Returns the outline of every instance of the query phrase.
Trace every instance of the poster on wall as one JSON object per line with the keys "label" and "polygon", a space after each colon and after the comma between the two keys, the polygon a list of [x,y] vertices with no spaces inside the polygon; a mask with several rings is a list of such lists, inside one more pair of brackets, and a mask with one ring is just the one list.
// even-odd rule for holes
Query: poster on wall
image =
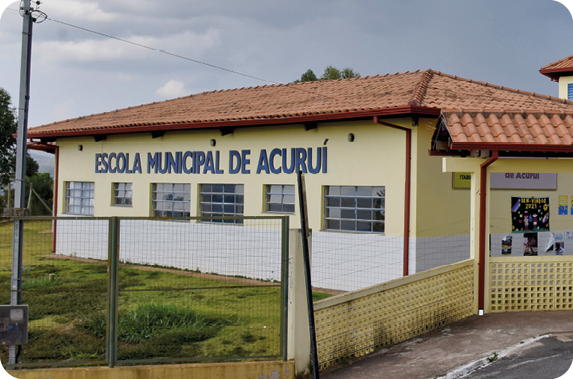
{"label": "poster on wall", "polygon": [[512,233],[527,233],[531,231],[540,232],[549,231],[549,197],[515,197],[511,196]]}
{"label": "poster on wall", "polygon": [[510,235],[503,237],[501,241],[501,254],[504,255],[511,255],[512,251],[512,236]]}
{"label": "poster on wall", "polygon": [[566,195],[559,195],[559,203],[558,214],[561,215],[568,215],[568,198],[570,198]]}
{"label": "poster on wall", "polygon": [[[555,233],[551,233],[547,244],[546,253],[555,253],[555,255],[563,255],[565,247],[564,236],[564,232],[559,232]],[[567,231],[565,234],[567,235],[571,231]],[[569,239],[569,236],[566,237]]]}
{"label": "poster on wall", "polygon": [[523,255],[526,256],[537,256],[538,254],[538,233],[526,233],[524,234],[523,251]]}
{"label": "poster on wall", "polygon": [[554,249],[555,255],[564,255],[565,243],[563,234],[559,233],[556,233],[554,239],[555,237],[555,242]]}

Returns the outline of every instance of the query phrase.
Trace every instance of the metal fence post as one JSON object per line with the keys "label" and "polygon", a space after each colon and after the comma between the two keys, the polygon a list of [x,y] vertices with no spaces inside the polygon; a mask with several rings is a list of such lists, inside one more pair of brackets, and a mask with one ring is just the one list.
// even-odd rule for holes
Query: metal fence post
{"label": "metal fence post", "polygon": [[288,293],[289,285],[288,281],[289,275],[289,216],[282,217],[281,234],[281,303],[280,348],[283,361],[288,361],[288,351],[287,347],[288,335]]}
{"label": "metal fence post", "polygon": [[[10,305],[20,305],[22,302],[22,278],[23,256],[24,225],[24,220],[19,219],[14,220],[13,235],[12,267],[11,270],[11,288]],[[8,364],[17,364],[17,346],[13,345],[9,345],[9,355]]]}
{"label": "metal fence post", "polygon": [[108,318],[106,342],[107,358],[109,367],[113,368],[117,360],[118,335],[117,331],[118,317],[118,278],[119,244],[119,235],[120,223],[118,217],[112,217],[109,221],[109,229],[108,270]]}

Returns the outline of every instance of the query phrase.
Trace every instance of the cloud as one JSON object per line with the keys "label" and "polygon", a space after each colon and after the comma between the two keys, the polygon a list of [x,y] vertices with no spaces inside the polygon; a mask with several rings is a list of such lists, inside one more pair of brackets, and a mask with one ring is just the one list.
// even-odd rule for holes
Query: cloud
{"label": "cloud", "polygon": [[174,80],[170,80],[163,86],[156,91],[155,96],[165,99],[170,99],[184,96],[189,95],[189,91],[185,89],[184,83],[179,81]]}
{"label": "cloud", "polygon": [[[150,53],[154,54],[158,57],[161,49],[176,54],[185,55],[186,51],[192,51],[196,58],[200,53],[214,46],[219,44],[219,32],[213,28],[201,34],[188,31],[174,35],[170,35],[160,38],[141,36],[121,37],[134,44],[131,44],[113,39],[87,39],[76,41],[60,41],[54,40],[38,42],[34,47],[44,64],[61,65],[73,65],[79,62],[132,61],[139,60],[142,65],[141,58],[148,58]],[[147,50],[144,46],[152,48]]]}
{"label": "cloud", "polygon": [[[420,0],[382,2],[371,0],[356,2],[345,0],[292,1],[286,2],[251,0],[232,2],[225,0],[87,0],[79,2],[70,0],[48,0],[40,7],[50,18],[242,73],[277,82],[290,82],[310,68],[320,75],[326,66],[351,67],[364,75],[432,68],[463,77],[541,93],[556,94],[557,85],[538,73],[539,67],[565,57],[573,48],[573,42],[561,37],[573,30],[570,15],[561,4],[551,0],[491,0],[477,1],[439,0],[432,2]],[[31,126],[46,118],[67,118],[156,101],[162,96],[169,98],[182,95],[186,85],[188,93],[267,84],[256,80],[93,34],[79,29],[48,20],[33,29]],[[3,73],[1,86],[17,97],[19,86],[22,19],[16,11],[5,11],[0,22],[0,65]],[[60,103],[69,97],[80,100],[72,107],[61,107]],[[186,84],[172,87],[165,86],[170,80]],[[8,0],[11,8],[17,9],[18,2]],[[536,46],[535,54],[531,54],[531,46]]]}
{"label": "cloud", "polygon": [[51,18],[58,19],[72,19],[76,21],[85,21],[108,22],[112,21],[121,16],[119,14],[107,12],[101,9],[98,3],[94,2],[63,0],[59,0],[54,2],[50,2],[49,6],[42,7],[41,10],[45,11]]}
{"label": "cloud", "polygon": [[114,60],[141,54],[138,51],[134,52],[133,49],[128,49],[123,44],[110,40],[84,40],[79,42],[67,42],[55,41],[41,42],[36,44],[35,48],[44,64],[53,64],[79,62],[90,62]]}

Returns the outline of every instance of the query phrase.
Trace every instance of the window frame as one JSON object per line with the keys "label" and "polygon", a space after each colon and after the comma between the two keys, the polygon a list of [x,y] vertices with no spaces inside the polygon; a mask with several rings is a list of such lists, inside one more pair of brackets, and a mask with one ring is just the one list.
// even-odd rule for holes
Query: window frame
{"label": "window frame", "polygon": [[[64,213],[73,215],[94,216],[95,204],[95,182],[85,181],[86,182],[78,181],[65,181],[65,200],[64,202],[65,206]],[[79,204],[72,204],[71,200],[79,200]],[[72,208],[76,208],[79,207],[79,212],[75,212],[71,211]],[[91,210],[92,211],[87,213],[83,210]],[[78,186],[76,185],[79,184],[79,188],[70,188]],[[74,192],[79,191],[79,196]],[[89,204],[84,204],[86,202]]]}
{"label": "window frame", "polygon": [[[244,216],[244,184],[212,184],[206,183],[204,184],[199,184],[199,195],[198,208],[200,217],[240,217]],[[221,222],[227,224],[243,224],[242,218],[233,218],[231,219],[212,220],[207,222]],[[240,187],[240,192],[236,191]],[[233,191],[230,191],[232,185]],[[241,201],[236,201],[241,198]]]}
{"label": "window frame", "polygon": [[[323,186],[323,230],[328,231],[381,234],[385,234],[385,186],[334,186]],[[360,192],[370,191],[370,195],[359,194]],[[363,217],[370,212],[370,218]],[[381,190],[382,195],[374,195]],[[338,188],[338,194],[333,190]],[[338,227],[332,226],[338,222]],[[353,228],[347,227],[353,223]],[[354,189],[350,195],[350,189]],[[369,229],[364,228],[367,224]],[[376,201],[380,202],[376,206]],[[376,218],[377,213],[380,218]],[[370,202],[370,206],[366,205]]]}
{"label": "window frame", "polygon": [[[112,206],[127,207],[133,207],[133,183],[129,182],[112,182]],[[125,196],[120,196],[117,194],[121,192],[125,192]],[[121,185],[126,186],[123,189],[117,188]],[[121,198],[125,203],[118,202]],[[132,195],[127,196],[128,192]]]}
{"label": "window frame", "polygon": [[[294,185],[286,184],[265,184],[264,187],[264,212],[267,213],[294,214],[295,214],[296,194],[296,189]],[[271,210],[270,207],[271,204],[278,204],[281,209],[279,210]],[[284,203],[285,196],[289,197],[292,196],[292,203]],[[280,196],[280,202],[275,201],[271,202],[272,196]],[[292,193],[285,193],[285,187],[292,187]],[[273,187],[280,187],[280,192],[272,192]],[[292,211],[284,208],[290,208],[292,205]]]}
{"label": "window frame", "polygon": [[[162,183],[151,183],[151,217],[191,217],[191,183]],[[171,199],[165,198],[161,199],[157,199],[158,194],[171,194]],[[158,204],[171,204],[171,209],[163,207],[163,209],[159,209]],[[176,191],[176,186],[183,186],[183,190],[179,191]],[[175,209],[181,204],[183,204],[183,210]],[[171,212],[171,215],[166,215],[164,214],[158,215],[158,212],[166,213]],[[162,185],[161,190],[158,190],[158,185]],[[170,189],[164,187],[170,185]],[[177,200],[182,196],[182,200]],[[178,215],[174,214],[181,213]]]}

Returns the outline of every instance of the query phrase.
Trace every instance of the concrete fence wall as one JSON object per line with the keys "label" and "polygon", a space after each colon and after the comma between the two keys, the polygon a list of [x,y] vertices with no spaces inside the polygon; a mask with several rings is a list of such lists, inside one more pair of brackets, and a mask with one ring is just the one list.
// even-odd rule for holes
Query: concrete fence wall
{"label": "concrete fence wall", "polygon": [[[280,245],[281,233],[279,220],[245,219],[242,226],[215,223],[122,219],[120,226],[120,261],[138,264],[158,265],[225,275],[236,275],[267,280],[280,280]],[[365,233],[345,233],[314,231],[312,235],[312,274],[313,286],[323,288],[346,291],[352,291],[400,278],[403,270],[403,238],[383,236]],[[56,244],[55,253],[83,258],[106,260],[108,255],[108,220],[59,219],[57,223]],[[410,238],[410,274],[461,261],[469,258],[469,235],[425,238]]]}
{"label": "concrete fence wall", "polygon": [[573,256],[524,256],[520,257],[489,257],[489,271],[486,275],[486,312],[493,312],[567,310],[573,309]]}
{"label": "concrete fence wall", "polygon": [[346,358],[361,356],[372,352],[376,349],[394,344],[424,333],[477,313],[474,300],[474,282],[476,267],[473,259],[433,269],[360,290],[322,300],[315,303],[315,316],[319,361],[322,369]]}

